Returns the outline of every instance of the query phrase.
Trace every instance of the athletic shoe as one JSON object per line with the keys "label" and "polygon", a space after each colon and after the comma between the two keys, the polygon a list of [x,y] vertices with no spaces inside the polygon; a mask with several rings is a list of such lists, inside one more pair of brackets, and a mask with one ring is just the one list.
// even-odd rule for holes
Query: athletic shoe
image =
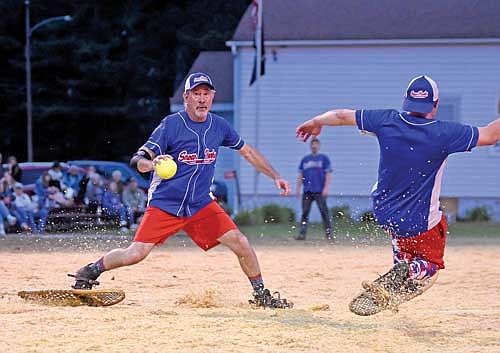
{"label": "athletic shoe", "polygon": [[249,300],[249,304],[255,305],[256,307],[271,308],[278,308],[282,309],[287,308],[292,308],[294,303],[289,302],[285,299],[280,298],[279,292],[274,292],[272,296],[271,293],[268,289],[264,288],[261,283],[258,288],[254,289],[253,295],[253,299]]}
{"label": "athletic shoe", "polygon": [[99,285],[98,281],[95,280],[101,275],[97,273],[91,269],[91,263],[83,267],[78,270],[75,275],[67,274],[70,276],[75,278],[75,282],[71,287],[74,289],[91,289],[95,285]]}
{"label": "athletic shoe", "polygon": [[304,240],[306,239],[306,235],[304,234],[298,234],[293,238],[296,240]]}

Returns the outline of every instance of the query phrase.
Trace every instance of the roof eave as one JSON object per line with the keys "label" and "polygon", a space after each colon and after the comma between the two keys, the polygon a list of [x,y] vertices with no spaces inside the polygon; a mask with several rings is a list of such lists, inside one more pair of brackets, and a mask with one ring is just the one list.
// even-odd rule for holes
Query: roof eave
{"label": "roof eave", "polygon": [[[393,45],[440,45],[444,44],[467,45],[500,44],[500,38],[425,38],[421,39],[365,39],[343,40],[264,40],[265,46],[338,46],[342,46]],[[231,48],[233,55],[238,47],[250,47],[254,45],[253,41],[227,41],[226,46]]]}

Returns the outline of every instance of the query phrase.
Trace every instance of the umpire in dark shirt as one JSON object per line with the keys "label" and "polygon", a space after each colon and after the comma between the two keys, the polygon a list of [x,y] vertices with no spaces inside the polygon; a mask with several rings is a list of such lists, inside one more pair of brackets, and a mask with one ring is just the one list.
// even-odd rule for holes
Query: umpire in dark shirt
{"label": "umpire in dark shirt", "polygon": [[294,238],[297,240],[304,240],[306,237],[308,223],[308,219],[311,207],[313,201],[316,201],[322,216],[326,239],[333,240],[331,218],[329,210],[326,203],[326,199],[331,179],[331,167],[329,158],[326,155],[319,153],[320,147],[320,141],[317,139],[312,139],[310,145],[312,153],[304,157],[300,162],[296,193],[299,198],[301,194],[301,189],[303,185],[302,204],[302,214],[299,234]]}

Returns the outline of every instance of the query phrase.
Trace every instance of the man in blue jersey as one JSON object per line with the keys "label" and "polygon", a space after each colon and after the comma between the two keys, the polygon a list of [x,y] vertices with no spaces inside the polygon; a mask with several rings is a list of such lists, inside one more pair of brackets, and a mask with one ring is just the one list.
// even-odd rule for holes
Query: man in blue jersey
{"label": "man in blue jersey", "polygon": [[[101,272],[137,263],[144,259],[156,245],[161,244],[180,230],[184,230],[193,241],[202,249],[206,251],[219,244],[224,244],[236,254],[242,269],[249,279],[253,287],[254,303],[263,306],[278,306],[283,303],[272,298],[269,290],[265,288],[256,254],[246,238],[220,206],[215,201],[210,192],[219,147],[224,146],[238,151],[250,164],[273,180],[277,188],[282,190],[282,196],[290,193],[289,183],[280,176],[257,150],[245,142],[225,119],[210,112],[215,93],[215,88],[211,78],[207,74],[199,72],[188,76],[185,83],[184,101],[185,110],[170,115],[163,119],[147,141],[138,151],[131,160],[131,165],[143,173],[152,171],[151,182],[148,194],[148,206],[132,243],[127,249],[114,249],[96,261],[78,270],[73,288],[78,289],[91,289]],[[176,174],[170,179],[161,179],[155,171],[155,167],[161,160],[172,158],[178,165]]]}
{"label": "man in blue jersey", "polygon": [[357,126],[360,131],[375,134],[378,140],[380,152],[380,157],[377,183],[372,193],[374,215],[377,223],[391,235],[395,265],[388,273],[382,276],[371,285],[364,286],[368,291],[360,300],[366,303],[380,299],[379,294],[399,295],[402,288],[408,288],[410,281],[429,279],[445,266],[443,260],[447,228],[447,224],[439,206],[439,199],[442,176],[448,154],[468,151],[477,146],[494,145],[500,138],[500,118],[483,127],[475,127],[452,122],[435,120],[439,99],[437,84],[427,76],[420,76],[413,79],[408,86],[403,103],[403,112],[392,110],[331,110],[315,117],[298,126],[296,131],[298,138],[306,142],[309,137],[319,136],[323,126]]}
{"label": "man in blue jersey", "polygon": [[313,138],[310,145],[311,153],[303,158],[299,165],[299,172],[296,191],[297,197],[300,197],[302,185],[303,186],[302,203],[302,214],[299,233],[295,238],[297,240],[305,240],[307,231],[309,214],[311,209],[312,202],[316,201],[322,217],[326,238],[333,241],[332,232],[332,227],[330,213],[327,206],[326,200],[331,179],[331,171],[330,160],[326,155],[319,153],[320,149],[320,142],[317,138]]}

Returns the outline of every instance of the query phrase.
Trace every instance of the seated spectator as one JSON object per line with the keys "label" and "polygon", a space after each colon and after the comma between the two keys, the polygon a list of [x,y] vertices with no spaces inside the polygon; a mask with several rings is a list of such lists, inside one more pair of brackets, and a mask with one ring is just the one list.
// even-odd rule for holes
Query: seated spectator
{"label": "seated spectator", "polygon": [[94,173],[90,175],[90,182],[86,185],[85,200],[85,204],[87,205],[89,213],[96,213],[99,207],[101,207],[104,190],[103,190],[101,178],[99,174]]}
{"label": "seated spectator", "polygon": [[68,194],[70,194],[67,198],[66,193],[67,192],[64,193],[59,190],[56,186],[50,186],[48,190],[49,208],[49,210],[55,208],[71,207],[74,203],[74,201],[72,197],[72,192]]}
{"label": "seated spectator", "polygon": [[63,183],[67,188],[71,188],[75,194],[76,195],[78,194],[82,177],[78,172],[78,168],[75,166],[70,166],[68,172],[68,173],[63,176]]}
{"label": "seated spectator", "polygon": [[5,171],[9,171],[6,169],[5,169],[2,163],[3,163],[3,157],[1,153],[0,154],[0,175],[2,175],[3,176]]}
{"label": "seated spectator", "polygon": [[19,166],[17,162],[17,160],[15,156],[9,156],[7,160],[8,167],[8,171],[15,181],[20,182],[21,182],[22,175],[22,171]]}
{"label": "seated spectator", "polygon": [[22,212],[22,217],[20,221],[21,223],[21,230],[26,231],[35,230],[34,213],[34,206],[31,199],[23,190],[23,185],[20,183],[15,183],[15,196],[14,203],[18,211]]}
{"label": "seated spectator", "polygon": [[75,198],[75,203],[78,204],[84,204],[85,202],[85,196],[87,188],[87,186],[90,180],[92,175],[96,174],[96,168],[92,166],[88,168],[87,172],[81,179],[78,185],[78,190],[77,194]]}
{"label": "seated spectator", "polygon": [[35,186],[35,196],[36,202],[34,207],[34,211],[35,227],[34,231],[39,232],[44,232],[50,208],[51,203],[49,197],[49,189],[54,186],[50,186],[52,180],[50,175],[48,172],[44,172],[37,180]]}
{"label": "seated spectator", "polygon": [[55,161],[52,166],[48,171],[48,172],[51,177],[52,183],[51,185],[58,187],[61,191],[65,189],[66,188],[63,182],[63,174],[61,166],[59,162]]}
{"label": "seated spectator", "polygon": [[5,204],[3,200],[0,200],[0,236],[4,236],[6,235],[5,228],[5,222],[7,222],[7,224],[12,226],[16,224],[17,220],[11,213],[8,208]]}
{"label": "seated spectator", "polygon": [[14,192],[14,186],[16,183],[15,179],[14,179],[10,173],[10,172],[7,171],[1,176],[0,181],[0,196],[9,196],[13,194]]}
{"label": "seated spectator", "polygon": [[14,186],[15,182],[14,180],[8,171],[5,171],[3,175],[0,179],[0,205],[1,221],[2,225],[0,227],[4,230],[0,233],[5,233],[4,221],[7,221],[9,226],[14,226],[18,221],[21,217],[13,205],[12,202],[14,191]]}
{"label": "seated spectator", "polygon": [[116,182],[111,181],[107,189],[104,193],[102,204],[102,210],[103,214],[110,216],[118,216],[120,220],[120,231],[127,231],[127,212],[126,208],[121,201],[120,195],[118,192],[118,188]]}
{"label": "seated spectator", "polygon": [[131,229],[132,228],[136,229],[139,218],[141,218],[145,211],[146,201],[146,195],[144,191],[138,187],[138,183],[135,178],[131,178],[128,185],[125,189],[122,196],[124,205],[127,207],[128,214],[131,225]]}
{"label": "seated spectator", "polygon": [[122,180],[122,175],[121,171],[117,170],[114,170],[112,173],[112,181],[116,183],[118,192],[120,195],[120,197],[122,197],[125,186]]}

